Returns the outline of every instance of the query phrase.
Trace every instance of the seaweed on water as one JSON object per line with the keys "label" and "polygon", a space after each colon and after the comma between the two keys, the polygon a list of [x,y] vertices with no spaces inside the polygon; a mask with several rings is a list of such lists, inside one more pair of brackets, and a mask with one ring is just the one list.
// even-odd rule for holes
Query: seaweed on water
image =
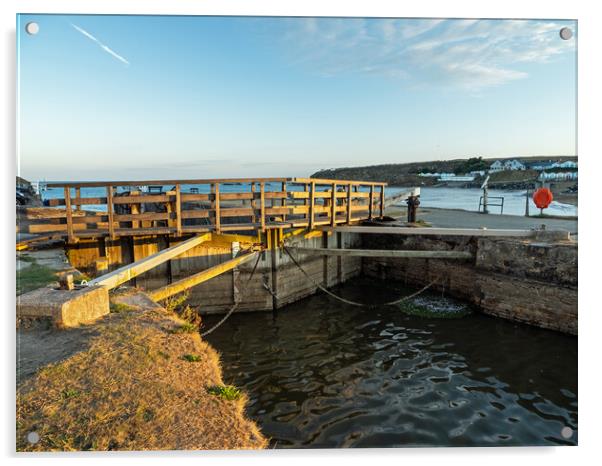
{"label": "seaweed on water", "polygon": [[445,298],[419,298],[399,304],[399,309],[403,312],[409,315],[425,318],[448,319],[455,319],[464,317],[472,313],[471,309],[467,306],[463,304],[459,304]]}

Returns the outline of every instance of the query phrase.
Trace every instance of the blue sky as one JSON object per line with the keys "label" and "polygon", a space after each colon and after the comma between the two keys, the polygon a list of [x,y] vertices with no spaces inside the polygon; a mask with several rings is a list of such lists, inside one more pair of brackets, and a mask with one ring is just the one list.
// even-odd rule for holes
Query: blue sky
{"label": "blue sky", "polygon": [[[576,38],[564,42],[559,36],[560,27],[577,28],[574,21],[548,21],[209,17],[22,15],[17,18],[19,93],[19,174],[30,179],[64,180],[190,178],[270,176],[306,176],[321,168],[446,159],[471,156],[498,157],[521,155],[575,155]],[[39,23],[39,34],[27,35],[23,29],[30,20]]]}

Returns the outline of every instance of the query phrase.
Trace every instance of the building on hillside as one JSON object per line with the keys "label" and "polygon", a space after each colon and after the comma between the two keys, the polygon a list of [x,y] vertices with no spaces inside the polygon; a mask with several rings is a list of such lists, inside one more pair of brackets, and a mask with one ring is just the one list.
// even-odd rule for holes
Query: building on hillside
{"label": "building on hillside", "polygon": [[578,179],[578,171],[572,172],[544,172],[546,171],[540,173],[539,178],[540,180],[553,181],[570,181]]}
{"label": "building on hillside", "polygon": [[441,176],[438,180],[438,181],[447,182],[469,182],[474,181],[475,177],[476,176],[466,176],[451,174],[445,174],[448,176]]}
{"label": "building on hillside", "polygon": [[500,171],[504,170],[504,164],[500,160],[496,160],[489,168],[489,170],[493,172]]}
{"label": "building on hillside", "polygon": [[493,172],[507,170],[526,170],[527,167],[523,163],[516,159],[503,161],[498,160],[496,161],[490,166],[489,170]]}

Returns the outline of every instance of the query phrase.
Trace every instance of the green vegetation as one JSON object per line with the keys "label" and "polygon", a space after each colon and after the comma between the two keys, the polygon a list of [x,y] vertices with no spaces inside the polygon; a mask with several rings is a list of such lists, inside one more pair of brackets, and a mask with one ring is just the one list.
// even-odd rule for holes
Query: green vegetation
{"label": "green vegetation", "polygon": [[458,311],[440,310],[417,304],[414,302],[410,301],[408,302],[401,303],[399,307],[401,311],[409,315],[425,318],[451,319],[462,318],[472,313],[469,309],[463,309]]}
{"label": "green vegetation", "polygon": [[185,292],[168,298],[163,302],[163,307],[169,312],[175,313],[183,304],[189,297],[189,292]]}
{"label": "green vegetation", "polygon": [[116,313],[131,312],[136,310],[137,309],[129,305],[121,303],[116,303],[112,302],[111,304],[110,302],[110,312],[112,313]]}
{"label": "green vegetation", "polygon": [[206,388],[208,393],[229,401],[236,400],[240,398],[242,394],[241,390],[234,386],[230,385],[215,385]]}
{"label": "green vegetation", "polygon": [[16,291],[18,295],[40,288],[57,281],[56,275],[54,271],[46,266],[40,265],[32,259],[30,266],[21,269],[17,271],[16,282]]}
{"label": "green vegetation", "polygon": [[170,332],[174,334],[193,333],[197,332],[199,330],[198,326],[188,322],[187,322],[183,324],[170,331]]}
{"label": "green vegetation", "polygon": [[202,360],[201,356],[196,354],[186,354],[182,356],[182,360],[183,359],[189,362],[198,362]]}
{"label": "green vegetation", "polygon": [[458,164],[455,170],[456,173],[461,174],[465,174],[474,171],[486,170],[490,167],[490,162],[484,161],[482,157],[472,157]]}
{"label": "green vegetation", "polygon": [[82,393],[78,390],[72,389],[64,389],[61,394],[63,399],[68,399],[77,397]]}

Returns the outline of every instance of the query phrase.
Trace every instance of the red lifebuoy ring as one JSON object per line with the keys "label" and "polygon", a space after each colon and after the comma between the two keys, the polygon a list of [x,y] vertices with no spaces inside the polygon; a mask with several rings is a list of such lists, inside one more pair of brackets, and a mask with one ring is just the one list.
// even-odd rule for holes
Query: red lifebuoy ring
{"label": "red lifebuoy ring", "polygon": [[549,188],[540,188],[534,192],[533,196],[533,200],[536,206],[540,209],[545,209],[550,205],[553,200],[553,195]]}

